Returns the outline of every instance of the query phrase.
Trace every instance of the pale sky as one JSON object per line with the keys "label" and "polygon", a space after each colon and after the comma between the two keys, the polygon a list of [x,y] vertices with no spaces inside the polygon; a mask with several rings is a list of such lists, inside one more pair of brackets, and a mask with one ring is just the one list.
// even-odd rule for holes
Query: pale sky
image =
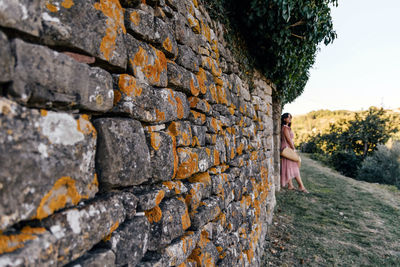
{"label": "pale sky", "polygon": [[400,0],[339,0],[339,6],[332,8],[333,23],[338,36],[333,43],[327,46],[321,44],[321,50],[318,54],[314,66],[310,71],[310,78],[304,90],[303,94],[290,104],[285,105],[284,112],[289,112],[295,115],[304,114],[313,110],[325,109],[336,110],[340,109],[353,110],[367,109],[371,105],[391,109],[400,107]]}

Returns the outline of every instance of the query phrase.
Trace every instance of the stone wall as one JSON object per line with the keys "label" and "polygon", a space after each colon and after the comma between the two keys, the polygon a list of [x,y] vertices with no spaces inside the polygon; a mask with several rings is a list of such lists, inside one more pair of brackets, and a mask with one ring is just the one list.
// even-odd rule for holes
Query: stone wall
{"label": "stone wall", "polygon": [[67,0],[0,0],[0,266],[221,266],[256,266],[260,264],[264,239],[275,203],[275,181],[279,181],[279,170],[276,166],[276,134],[273,129],[272,85],[258,73],[250,78],[242,73],[243,66],[233,57],[224,40],[222,26],[210,19],[203,6],[194,0]]}

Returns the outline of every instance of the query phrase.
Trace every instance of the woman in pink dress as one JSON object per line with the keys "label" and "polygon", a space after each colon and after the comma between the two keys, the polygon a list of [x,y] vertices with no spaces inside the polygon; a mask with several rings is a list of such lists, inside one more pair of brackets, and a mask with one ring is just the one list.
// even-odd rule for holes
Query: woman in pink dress
{"label": "woman in pink dress", "polygon": [[[283,157],[281,157],[281,184],[284,188],[287,184],[289,190],[294,190],[295,188],[292,183],[292,178],[295,178],[299,186],[299,190],[303,192],[308,193],[308,192],[304,186],[301,178],[298,163]],[[292,116],[288,113],[284,113],[281,117],[281,123],[282,127],[281,130],[281,147],[280,151],[282,152],[284,148],[288,147],[294,150],[295,149],[293,140],[294,134],[291,128],[291,124]]]}

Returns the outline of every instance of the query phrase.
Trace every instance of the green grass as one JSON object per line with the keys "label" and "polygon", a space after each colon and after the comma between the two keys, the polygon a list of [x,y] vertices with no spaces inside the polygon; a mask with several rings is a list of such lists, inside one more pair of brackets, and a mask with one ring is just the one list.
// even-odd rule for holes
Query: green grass
{"label": "green grass", "polygon": [[393,187],[357,181],[340,175],[303,155],[301,174],[304,184],[311,193],[307,195],[299,192],[288,191],[284,189],[276,195],[277,201],[273,225],[270,227],[267,242],[266,253],[263,259],[265,266],[295,266],[303,264],[307,266],[400,266],[400,191]]}

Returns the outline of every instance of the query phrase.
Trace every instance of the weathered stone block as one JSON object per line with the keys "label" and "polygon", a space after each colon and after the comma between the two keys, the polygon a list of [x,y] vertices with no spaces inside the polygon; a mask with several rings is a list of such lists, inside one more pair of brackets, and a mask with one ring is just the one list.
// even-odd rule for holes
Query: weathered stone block
{"label": "weathered stone block", "polygon": [[191,124],[187,121],[181,121],[177,122],[173,122],[169,125],[168,130],[169,133],[176,138],[176,146],[190,146],[192,143],[192,131]]}
{"label": "weathered stone block", "polygon": [[162,202],[158,208],[158,206],[150,211],[146,211],[145,213],[148,219],[151,224],[151,233],[148,248],[150,250],[156,250],[170,243],[174,239],[184,234],[185,230],[189,228],[191,224],[189,216],[187,207],[183,198],[173,198]]}
{"label": "weathered stone block", "polygon": [[189,114],[189,105],[186,97],[183,93],[174,91],[170,89],[155,89],[144,83],[140,82],[132,76],[125,74],[114,76],[115,97],[114,101],[115,105],[112,112],[117,113],[127,113],[133,118],[141,121],[155,123],[162,123],[175,120],[188,118]]}
{"label": "weathered stone block", "polygon": [[165,260],[165,261],[168,266],[177,266],[184,262],[187,258],[192,252],[196,245],[200,237],[200,231],[195,232],[191,231],[187,231],[184,236],[174,242],[163,250],[163,254],[162,256]]}
{"label": "weathered stone block", "polygon": [[157,17],[155,20],[155,40],[159,49],[164,52],[167,57],[172,58],[176,58],[178,54],[178,46],[176,41],[173,35],[169,25]]}
{"label": "weathered stone block", "polygon": [[149,6],[143,4],[137,9],[131,9],[129,8],[125,10],[125,23],[128,33],[131,33],[132,35],[149,42],[154,42],[155,38],[154,25],[154,9]]}
{"label": "weathered stone block", "polygon": [[194,109],[198,110],[209,115],[211,115],[213,110],[212,109],[211,105],[205,100],[197,97],[189,97],[188,100],[191,108]]}
{"label": "weathered stone block", "polygon": [[72,262],[64,266],[67,267],[78,267],[82,266],[95,267],[112,267],[116,266],[115,263],[115,255],[111,250],[107,249],[95,249],[97,250],[92,250],[87,252],[83,256]]}
{"label": "weathered stone block", "polygon": [[218,197],[211,197],[211,198],[203,200],[201,205],[197,208],[196,212],[192,212],[190,215],[191,225],[193,229],[199,229],[207,223],[211,221],[217,217],[220,214],[221,210],[220,206],[222,202],[222,200]]}
{"label": "weathered stone block", "polygon": [[184,68],[178,65],[172,61],[168,61],[167,65],[168,77],[168,86],[182,92],[193,95],[197,96],[200,92],[200,89],[197,77],[192,73],[188,71]]}
{"label": "weathered stone block", "polygon": [[128,63],[128,69],[139,81],[147,83],[154,86],[161,87],[166,87],[168,83],[167,72],[167,61],[165,56],[163,52],[151,46],[146,43],[141,42],[129,35],[126,35],[125,38],[129,58]]}
{"label": "weathered stone block", "polygon": [[206,134],[207,128],[206,126],[202,126],[192,125],[191,128],[192,128],[193,140],[192,145],[195,146],[204,147],[206,143]]}
{"label": "weathered stone block", "polygon": [[181,148],[177,148],[177,155],[179,159],[178,167],[176,175],[177,180],[178,179],[182,179],[190,177],[193,174],[199,172],[199,158],[198,149],[188,148],[183,148],[179,147]]}
{"label": "weathered stone block", "polygon": [[[40,14],[42,13],[42,0],[22,0],[6,1],[2,0],[0,4],[0,25],[4,27],[11,28],[30,34],[34,36],[39,36],[40,31],[42,30],[42,26]],[[47,13],[45,11],[41,16],[45,18]]]}
{"label": "weathered stone block", "polygon": [[189,70],[193,72],[198,72],[199,70],[199,61],[197,56],[190,47],[183,45],[178,45],[179,49],[179,51],[178,56],[176,60],[177,64],[178,64]]}
{"label": "weathered stone block", "polygon": [[13,41],[12,46],[16,56],[16,62],[14,80],[10,88],[10,92],[18,101],[32,106],[44,108],[56,108],[69,109],[76,108],[98,112],[105,112],[112,108],[112,104],[114,96],[112,89],[112,79],[109,73],[99,68],[91,68],[85,64],[79,63],[68,56],[51,50],[46,47],[27,43],[17,39]]}
{"label": "weathered stone block", "polygon": [[0,31],[0,56],[1,54],[0,61],[0,69],[2,70],[0,73],[0,83],[3,82],[11,81],[13,73],[14,67],[14,57],[12,56],[11,49],[9,45],[8,39],[6,35]]}
{"label": "weathered stone block", "polygon": [[124,24],[124,13],[119,1],[104,1],[98,2],[94,0],[82,1],[73,1],[53,0],[45,5],[42,15],[43,31],[40,35],[46,44],[71,47],[80,49],[102,60],[108,61],[112,65],[126,70],[127,58],[123,35],[127,33]]}
{"label": "weathered stone block", "polygon": [[97,178],[94,172],[94,159],[97,134],[87,115],[75,116],[64,113],[58,113],[44,110],[40,111],[27,109],[5,98],[0,98],[0,122],[2,129],[0,133],[0,186],[4,189],[0,191],[0,229],[2,230],[19,221],[34,218],[41,219],[51,214],[58,209],[77,204],[82,199],[92,198],[98,189]]}
{"label": "weathered stone block", "polygon": [[170,180],[175,176],[176,170],[177,161],[176,154],[175,145],[173,137],[168,133],[160,131],[161,132],[152,132],[146,133],[146,137],[150,153],[151,169],[151,182],[162,181],[166,181]]}
{"label": "weathered stone block", "polygon": [[127,264],[130,266],[135,266],[142,258],[147,250],[147,246],[149,238],[150,224],[145,216],[137,216],[131,220],[125,221],[117,230],[113,232],[110,241],[112,250],[115,254],[116,258],[115,262],[117,266],[124,266]]}
{"label": "weathered stone block", "polygon": [[119,118],[101,118],[95,120],[94,124],[99,133],[97,147],[96,164],[99,174],[100,183],[107,187],[116,187],[136,185],[140,184],[148,180],[151,174],[150,163],[150,156],[143,129],[140,122],[131,119]]}
{"label": "weathered stone block", "polygon": [[[0,262],[8,263],[13,266],[62,266],[82,256],[87,251],[104,238],[111,234],[125,219],[125,211],[119,196],[111,196],[106,198],[92,202],[78,208],[69,209],[53,215],[43,220],[40,224],[45,228],[33,228],[26,226],[18,235],[25,238],[11,238],[11,240],[19,240],[15,242],[9,240],[6,246],[10,247],[9,253],[2,254],[0,257]],[[6,237],[10,234],[4,234]]]}
{"label": "weathered stone block", "polygon": [[218,256],[219,254],[217,249],[211,240],[209,239],[208,234],[206,231],[202,231],[200,237],[199,241],[197,242],[196,247],[192,252],[192,253],[189,257],[189,259],[193,260],[196,262],[197,266],[216,266],[216,264],[218,260]]}

